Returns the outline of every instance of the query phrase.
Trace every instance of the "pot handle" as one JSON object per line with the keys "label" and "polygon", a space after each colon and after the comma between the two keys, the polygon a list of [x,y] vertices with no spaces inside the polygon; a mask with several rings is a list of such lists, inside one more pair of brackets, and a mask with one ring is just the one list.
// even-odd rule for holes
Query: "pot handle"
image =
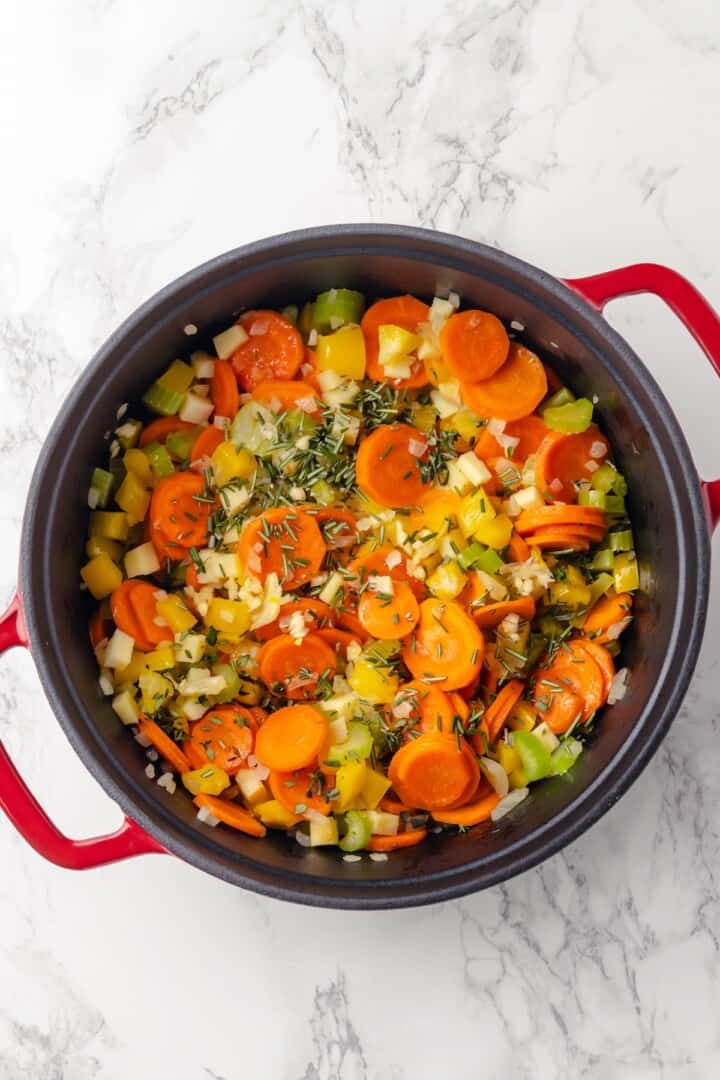
{"label": "pot handle", "polygon": [[[653,293],[663,300],[685,325],[707,356],[716,372],[720,377],[720,318],[713,308],[697,289],[679,273],[662,265],[650,263],[640,263],[582,278],[564,279],[566,284],[600,312],[610,300],[646,292]],[[712,481],[701,481],[711,528],[715,528],[720,521],[720,479]]]}
{"label": "pot handle", "polygon": [[[102,836],[75,841],[67,837],[53,824],[21,778],[4,747],[0,741],[0,807],[27,842],[42,856],[57,865],[70,869],[88,869],[146,853],[164,853],[165,849],[128,817],[117,831]],[[17,593],[4,614],[0,616],[0,654],[15,646],[28,646],[20,598]]]}

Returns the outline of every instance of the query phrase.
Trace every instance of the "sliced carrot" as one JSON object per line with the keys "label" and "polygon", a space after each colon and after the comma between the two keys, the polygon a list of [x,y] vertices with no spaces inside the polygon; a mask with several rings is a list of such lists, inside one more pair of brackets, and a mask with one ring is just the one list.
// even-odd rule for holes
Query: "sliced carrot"
{"label": "sliced carrot", "polygon": [[168,435],[175,433],[193,430],[197,425],[181,420],[176,416],[161,417],[151,422],[141,430],[138,442],[139,447],[142,448],[154,442],[164,443]]}
{"label": "sliced carrot", "polygon": [[222,430],[212,425],[203,430],[193,444],[190,456],[190,461],[194,464],[200,462],[204,463],[204,459],[210,458],[215,450],[226,439]]}
{"label": "sliced carrot", "polygon": [[[366,350],[366,369],[367,377],[377,381],[388,381],[385,371],[379,361],[379,328],[383,325],[397,326],[416,334],[419,324],[429,321],[429,307],[409,294],[378,301],[367,309],[361,321],[361,326],[365,340]],[[424,364],[419,360],[415,360],[410,365],[411,374],[410,378],[390,380],[395,389],[425,386],[428,380]]]}
{"label": "sliced carrot", "polygon": [[145,521],[145,526],[147,537],[152,543],[158,557],[161,562],[169,559],[176,562],[187,557],[187,549],[176,542],[169,539],[161,528],[153,520],[149,514]]}
{"label": "sliced carrot", "polygon": [[303,362],[300,369],[300,373],[305,381],[320,395],[321,389],[317,374],[317,356],[315,350],[306,346],[304,352]]}
{"label": "sliced carrot", "polygon": [[554,734],[558,735],[564,733],[576,722],[583,718],[583,699],[572,690],[564,688],[547,695],[534,699],[537,705],[538,699],[545,707],[545,711],[541,713],[542,719]]}
{"label": "sliced carrot", "polygon": [[380,835],[372,836],[366,846],[365,850],[376,852],[389,852],[417,845],[427,838],[427,829],[420,829],[410,830],[394,835]]}
{"label": "sliced carrot", "polygon": [[189,738],[182,741],[182,749],[185,754],[192,769],[202,768],[207,765],[208,759],[204,751],[195,744]]}
{"label": "sliced carrot", "polygon": [[352,512],[342,507],[334,506],[320,507],[306,508],[307,512],[311,514],[319,525],[327,546],[331,550],[348,548],[358,543],[357,520]]}
{"label": "sliced carrot", "polygon": [[130,602],[130,596],[134,587],[135,579],[131,579],[122,583],[111,595],[111,612],[115,626],[134,639],[136,648],[142,651],[150,651],[153,647],[153,643],[145,638],[143,631],[136,613]]}
{"label": "sliced carrot", "polygon": [[197,755],[204,755],[205,762],[209,762],[233,776],[244,764],[253,747],[256,724],[249,710],[240,705],[227,704],[212,707],[198,720],[192,725],[189,742],[193,745]]}
{"label": "sliced carrot", "polygon": [[506,674],[505,668],[497,658],[495,641],[487,642],[485,653],[482,674],[482,684],[489,693],[496,693],[499,682]]}
{"label": "sliced carrot", "polygon": [[271,379],[289,380],[294,378],[303,362],[305,348],[301,335],[289,320],[272,310],[254,310],[243,313],[238,322],[248,334],[248,339],[232,355],[230,360],[242,389],[251,393],[259,383]]}
{"label": "sliced carrot", "polygon": [[523,418],[531,414],[547,393],[547,381],[544,368],[537,355],[514,341],[510,346],[507,360],[495,374],[481,382],[471,383],[461,383],[461,395],[466,405],[481,416],[492,417],[508,421]]}
{"label": "sliced carrot", "polygon": [[106,640],[112,633],[112,624],[108,605],[102,603],[93,614],[89,622],[89,633],[91,644],[95,650],[102,641]]}
{"label": "sliced carrot", "polygon": [[200,794],[194,797],[194,804],[200,808],[204,807],[217,819],[227,825],[249,835],[262,838],[266,835],[266,828],[260,821],[249,813],[230,801],[206,794]]}
{"label": "sliced carrot", "polygon": [[428,685],[416,680],[404,684],[399,687],[392,703],[391,715],[388,719],[389,726],[402,729],[409,737],[419,733],[452,732],[455,711],[453,699],[456,695],[446,694],[434,685]]}
{"label": "sliced carrot", "polygon": [[518,533],[523,536],[529,535],[545,527],[566,527],[574,530],[578,526],[590,526],[604,534],[606,521],[604,511],[593,507],[560,504],[546,506],[524,511],[515,519],[514,526]]}
{"label": "sliced carrot", "polygon": [[363,642],[368,640],[368,636],[354,611],[354,610],[344,606],[337,609],[337,620],[339,626]]}
{"label": "sliced carrot", "polygon": [[153,492],[150,507],[151,527],[159,530],[166,542],[184,549],[203,547],[207,540],[209,517],[213,507],[204,493],[205,485],[203,477],[193,472],[177,472],[158,481]]}
{"label": "sliced carrot", "polygon": [[423,494],[416,505],[406,519],[406,531],[412,533],[424,528],[428,528],[432,531],[437,531],[449,519],[456,518],[460,504],[460,495],[454,490],[432,487]]}
{"label": "sliced carrot", "polygon": [[[516,614],[523,620],[530,621],[534,618],[536,606],[533,596],[529,596],[510,600],[480,605],[470,600],[470,613],[478,626],[483,629],[492,629],[498,626],[508,614]],[[478,582],[477,589],[483,588],[482,584]],[[471,581],[471,587],[475,587],[475,583]]]}
{"label": "sliced carrot", "polygon": [[[515,706],[522,695],[524,688],[524,683],[519,680],[512,680],[503,686],[485,712],[481,722],[481,728],[490,743],[495,742],[510,716]],[[485,753],[485,745],[481,735],[473,735],[471,741],[479,754]]]}
{"label": "sliced carrot", "polygon": [[363,592],[358,605],[358,617],[366,632],[372,636],[383,639],[402,639],[412,633],[420,617],[420,609],[414,594],[408,585],[401,581],[393,583],[393,593],[378,592],[368,588]]}
{"label": "sliced carrot", "polygon": [[287,632],[291,617],[297,613],[302,614],[304,625],[315,633],[322,628],[332,627],[334,622],[333,613],[329,605],[314,597],[308,597],[292,601],[282,606],[278,618],[271,623],[257,628],[253,631],[255,637],[262,641],[266,641],[280,633]]}
{"label": "sliced carrot", "polygon": [[501,321],[491,313],[475,309],[469,309],[450,316],[440,331],[439,341],[442,357],[449,371],[456,378],[469,384],[490,378],[504,363],[507,358],[510,345],[508,335]]}
{"label": "sliced carrot", "polygon": [[442,809],[455,805],[462,797],[469,797],[471,786],[477,787],[481,775],[474,756],[463,740],[459,748],[456,737],[442,733],[422,734],[402,747],[394,754],[387,773],[394,790],[404,804],[427,810]]}
{"label": "sliced carrot", "polygon": [[[563,701],[553,710],[555,696],[562,696],[568,691],[576,695],[581,703],[582,720],[587,720],[604,702],[604,687],[603,674],[597,662],[582,646],[579,641],[571,641],[563,644],[549,666],[540,669],[537,675],[533,695],[534,703],[542,714],[543,718],[556,733],[567,728],[557,726],[568,719],[569,704]],[[563,715],[557,716],[558,711]]]}
{"label": "sliced carrot", "polygon": [[526,542],[517,532],[513,531],[508,547],[508,554],[512,562],[522,562],[527,560],[531,554],[530,547]]}
{"label": "sliced carrot", "polygon": [[604,692],[604,703],[607,699],[616,672],[614,662],[610,653],[602,644],[598,644],[595,640],[585,638],[583,639],[578,639],[578,643],[595,661],[600,669],[603,678]]}
{"label": "sliced carrot", "polygon": [[322,791],[316,792],[313,777],[309,770],[297,770],[289,772],[271,772],[269,778],[269,785],[274,798],[292,813],[301,816],[311,811],[327,816],[332,811],[332,803],[326,799]]}
{"label": "sliced carrot", "polygon": [[476,825],[486,820],[490,819],[492,811],[501,799],[494,791],[492,794],[486,794],[476,801],[460,808],[441,811],[434,811],[432,815],[433,819],[441,823],[468,827]]}
{"label": "sliced carrot", "polygon": [[435,680],[444,691],[457,689],[469,683],[481,669],[485,644],[482,634],[476,625],[456,601],[445,602],[431,597],[420,604],[420,619],[415,633],[403,647],[402,658],[415,679]]}
{"label": "sliced carrot", "polygon": [[290,699],[306,699],[313,696],[319,679],[333,677],[337,668],[337,659],[334,651],[321,637],[309,633],[298,646],[289,634],[280,634],[265,643],[257,654],[260,677],[270,690],[278,689]]}
{"label": "sliced carrot", "polygon": [[227,359],[216,359],[214,367],[214,373],[210,383],[210,396],[214,406],[216,416],[232,419],[239,410],[240,404],[237,380],[232,364]]}
{"label": "sliced carrot", "polygon": [[539,530],[535,535],[528,535],[525,539],[529,546],[538,548],[542,550],[564,550],[583,551],[588,550],[593,541],[585,533],[581,532],[579,526],[576,530],[558,527],[553,529],[549,528]]}
{"label": "sliced carrot", "polygon": [[453,721],[457,717],[465,727],[471,713],[470,705],[466,699],[457,691],[453,691],[447,695],[450,701],[453,711]]}
{"label": "sliced carrot", "polygon": [[174,634],[168,625],[159,625],[156,621],[158,617],[157,609],[158,589],[149,583],[135,578],[126,583],[129,587],[127,593],[130,605],[135,615],[145,642],[150,642],[153,647],[163,642],[173,640]]}
{"label": "sliced carrot", "polygon": [[325,641],[335,651],[336,655],[341,655],[344,659],[349,645],[354,644],[361,644],[365,637],[365,633],[360,637],[353,633],[333,627],[323,627],[314,632]]}
{"label": "sliced carrot", "polygon": [[297,589],[319,573],[326,551],[326,545],[316,521],[311,515],[294,508],[277,507],[266,511],[251,520],[244,528],[239,541],[238,556],[245,569],[262,580],[270,573],[276,573],[284,589]]}
{"label": "sliced carrot", "polygon": [[596,425],[592,424],[585,432],[570,435],[550,430],[537,449],[534,466],[535,483],[544,497],[567,503],[577,502],[577,482],[590,479],[595,467],[608,457],[609,449],[607,440]]}
{"label": "sliced carrot", "polygon": [[[503,434],[510,437],[519,439],[517,446],[513,449],[511,460],[516,464],[524,463],[528,456],[536,452],[543,439],[548,433],[549,429],[541,418],[532,412],[530,415],[506,423]],[[482,429],[474,447],[475,454],[483,460],[488,460],[502,455],[507,452],[486,426]]]}
{"label": "sliced carrot", "polygon": [[355,587],[364,586],[373,574],[388,576],[394,581],[406,581],[408,577],[408,559],[405,553],[399,549],[388,545],[381,545],[352,559],[347,565],[348,584]]}
{"label": "sliced carrot", "polygon": [[385,795],[380,801],[379,808],[388,813],[399,815],[403,813],[411,813],[413,808],[408,807],[403,803],[389,795]]}
{"label": "sliced carrot", "polygon": [[297,410],[316,416],[320,413],[321,402],[317,392],[309,383],[300,381],[299,380],[264,380],[256,385],[252,392],[253,399],[275,413]]}
{"label": "sliced carrot", "polygon": [[327,720],[320,711],[311,705],[304,704],[284,707],[269,715],[257,732],[255,750],[258,760],[273,771],[283,773],[305,768],[315,762],[327,738],[328,730]]}
{"label": "sliced carrot", "polygon": [[138,724],[139,732],[146,737],[157,751],[172,767],[175,771],[181,774],[190,771],[190,764],[186,755],[178,746],[160,727],[156,722],[141,714]]}
{"label": "sliced carrot", "polygon": [[625,593],[600,597],[586,617],[581,631],[597,644],[604,644],[615,637],[614,632],[611,637],[610,630],[618,630],[624,625],[628,625],[632,615],[632,594]]}
{"label": "sliced carrot", "polygon": [[427,443],[426,436],[415,428],[405,424],[392,424],[379,426],[361,442],[356,457],[356,477],[358,485],[366,496],[388,507],[398,508],[416,505],[429,487],[429,482],[422,479],[421,460],[426,455]]}

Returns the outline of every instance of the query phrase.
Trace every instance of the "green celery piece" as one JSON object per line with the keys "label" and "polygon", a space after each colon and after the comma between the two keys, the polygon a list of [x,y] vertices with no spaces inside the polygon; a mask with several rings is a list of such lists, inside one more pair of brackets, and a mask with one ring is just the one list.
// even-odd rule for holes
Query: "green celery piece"
{"label": "green celery piece", "polygon": [[314,304],[313,327],[321,333],[337,328],[341,325],[358,324],[362,316],[365,304],[365,298],[362,294],[353,290],[343,289],[332,289],[318,295]]}
{"label": "green celery piece", "polygon": [[357,762],[368,758],[373,749],[373,739],[371,729],[365,724],[358,721],[353,721],[348,724],[348,736],[343,742],[330,746],[328,753],[328,760],[337,761],[343,764],[353,761]]}
{"label": "green celery piece", "polygon": [[605,495],[605,509],[608,514],[617,515],[624,515],[626,511],[624,496],[616,495]]}
{"label": "green celery piece", "polygon": [[634,543],[631,530],[621,530],[623,531],[612,532],[608,534],[607,541],[612,552],[619,552],[630,551],[634,549]]}
{"label": "green celery piece", "polygon": [[554,750],[552,756],[553,775],[564,775],[574,764],[582,752],[583,748],[581,743],[572,737],[568,737],[562,741],[560,745]]}
{"label": "green celery piece", "polygon": [[570,389],[566,387],[562,387],[546,399],[543,405],[543,409],[559,407],[572,402],[576,400],[574,395]]}
{"label": "green celery piece", "polygon": [[107,507],[114,487],[115,478],[112,473],[97,467],[93,469],[90,486],[90,491],[95,493],[94,508],[103,509]]}
{"label": "green celery piece", "polygon": [[241,686],[240,679],[235,669],[231,664],[223,663],[215,663],[212,668],[213,675],[222,675],[226,681],[226,688],[215,698],[218,704],[228,703],[235,700],[240,691]]}
{"label": "green celery piece", "polygon": [[551,754],[540,739],[528,731],[515,731],[513,735],[513,747],[517,752],[520,758],[522,770],[526,774],[528,782],[533,782],[553,774],[553,767]]}
{"label": "green celery piece", "polygon": [[607,547],[596,552],[592,559],[591,566],[593,570],[607,573],[612,572],[614,559],[612,550]]}
{"label": "green celery piece", "polygon": [[314,325],[314,304],[308,302],[303,305],[298,318],[297,328],[306,341]]}
{"label": "green celery piece", "polygon": [[339,496],[337,490],[325,480],[319,479],[311,485],[310,490],[313,500],[323,506],[328,506],[332,505],[338,500]]}
{"label": "green celery piece", "polygon": [[457,563],[463,570],[470,569],[478,569],[490,574],[494,573],[505,564],[497,552],[475,541],[457,555]]}
{"label": "green celery piece", "polygon": [[562,433],[582,433],[587,429],[592,421],[593,405],[589,399],[581,398],[563,405],[546,407],[542,413],[542,418],[548,427]]}
{"label": "green celery piece", "polygon": [[295,305],[287,305],[282,311],[283,317],[290,321],[293,325],[297,325],[299,314],[299,308]]}
{"label": "green celery piece", "polygon": [[578,494],[578,505],[594,507],[600,509],[606,509],[606,502],[607,496],[605,492],[592,489],[583,489]]}
{"label": "green celery piece", "polygon": [[144,448],[144,452],[150,463],[154,476],[159,479],[166,477],[174,473],[175,469],[172,461],[165,446],[155,441]]}
{"label": "green celery piece", "polygon": [[167,389],[161,385],[159,381],[155,381],[148,389],[142,399],[144,404],[159,415],[168,416],[176,415],[182,407],[185,395],[181,393]]}
{"label": "green celery piece", "polygon": [[115,435],[124,450],[132,448],[136,445],[143,425],[139,420],[131,419],[125,419],[116,430]]}
{"label": "green celery piece", "polygon": [[167,438],[164,445],[172,457],[179,461],[187,461],[190,457],[193,446],[201,430],[199,427],[192,431],[183,431],[171,433]]}
{"label": "green celery piece", "polygon": [[298,409],[286,411],[282,416],[280,424],[280,429],[283,435],[287,438],[293,438],[307,434],[308,435],[314,434],[317,429],[318,425],[317,421],[305,411]]}
{"label": "green celery piece", "polygon": [[366,847],[371,837],[371,823],[366,812],[350,810],[344,816],[345,831],[338,844],[339,848],[344,852],[355,852]]}

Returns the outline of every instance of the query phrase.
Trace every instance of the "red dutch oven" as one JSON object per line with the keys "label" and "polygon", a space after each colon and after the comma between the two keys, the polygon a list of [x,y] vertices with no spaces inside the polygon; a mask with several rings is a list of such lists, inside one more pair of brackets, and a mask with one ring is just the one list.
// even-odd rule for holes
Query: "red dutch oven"
{"label": "red dutch oven", "polygon": [[[492,885],[537,864],[583,832],[616,802],[652,757],[679,708],[698,656],[708,601],[711,529],[720,515],[720,481],[701,482],[674,414],[646,367],[600,314],[608,300],[645,291],[658,295],[681,318],[720,374],[720,320],[696,289],[673,270],[644,263],[566,282],[494,249],[450,235],[396,226],[350,225],[303,230],[254,243],[221,256],[183,276],[147,302],[114,333],[91,362],[65,402],[39,457],[24,518],[18,595],[0,622],[0,651],[15,645],[29,646],[51,706],[74,749],[127,817],[116,833],[79,841],[68,839],[52,824],[0,746],[0,803],[14,825],[40,854],[62,866],[81,870],[145,853],[171,853],[222,879],[273,897],[320,906],[372,908],[411,906],[448,899]],[[431,836],[423,845],[393,854],[387,862],[345,862],[331,849],[304,849],[279,832],[260,842],[231,830],[198,824],[192,803],[180,788],[172,797],[145,778],[143,756],[98,691],[96,663],[87,636],[88,600],[78,587],[87,525],[86,482],[120,402],[136,400],[169,358],[188,348],[184,326],[192,322],[210,336],[242,307],[285,305],[336,285],[361,289],[370,296],[407,292],[427,297],[453,288],[467,305],[481,307],[525,326],[521,335],[578,394],[599,395],[599,420],[610,438],[616,463],[626,476],[642,581],[634,622],[624,642],[624,661],[631,670],[628,694],[613,707],[588,750],[566,777],[542,782],[513,814],[460,835]]]}

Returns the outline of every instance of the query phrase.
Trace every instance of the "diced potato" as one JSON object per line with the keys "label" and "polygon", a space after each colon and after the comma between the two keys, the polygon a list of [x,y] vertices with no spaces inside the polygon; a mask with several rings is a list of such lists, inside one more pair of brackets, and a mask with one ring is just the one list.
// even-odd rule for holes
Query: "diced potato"
{"label": "diced potato", "polygon": [[267,827],[285,829],[289,828],[298,822],[300,818],[294,814],[276,800],[271,799],[253,806],[253,811]]}
{"label": "diced potato", "polygon": [[364,336],[360,327],[344,327],[331,334],[319,336],[316,350],[318,371],[331,370],[346,378],[361,380],[365,377],[366,353]]}
{"label": "diced potato", "polygon": [[201,585],[211,584],[216,585],[231,579],[237,579],[241,573],[237,554],[233,552],[220,552],[215,549],[204,549],[199,552],[200,559],[204,567],[202,571],[198,571],[198,580]]}
{"label": "diced potato", "polygon": [[439,565],[427,579],[426,583],[433,595],[443,600],[453,600],[461,593],[467,582],[467,576],[454,560]]}
{"label": "diced potato", "polygon": [[86,543],[86,555],[91,559],[101,554],[107,555],[113,562],[118,563],[122,557],[123,551],[123,547],[121,543],[98,536],[91,536]]}
{"label": "diced potato", "polygon": [[246,604],[242,601],[235,601],[215,597],[210,601],[204,620],[206,625],[213,628],[226,638],[238,638],[246,632],[250,625],[250,613]]}
{"label": "diced potato", "polygon": [[355,663],[353,669],[348,678],[349,684],[358,696],[373,704],[386,704],[391,702],[396,692],[398,684],[398,678],[385,668],[376,666],[365,658],[361,657]]}
{"label": "diced potato", "polygon": [[253,454],[245,448],[237,449],[232,441],[226,439],[216,447],[211,458],[214,477],[217,485],[221,487],[235,479],[247,479],[251,477],[256,467],[256,460]]}
{"label": "diced potato", "polygon": [[152,486],[153,479],[151,466],[148,457],[143,450],[135,448],[128,449],[123,458],[123,462],[128,473],[132,472],[143,485],[147,487]]}
{"label": "diced potato", "polygon": [[507,546],[511,537],[513,526],[512,520],[505,514],[501,514],[489,519],[482,520],[474,530],[473,535],[475,539],[496,550],[500,550]]}
{"label": "diced potato", "polygon": [[134,639],[119,628],[117,628],[109,639],[104,658],[104,666],[112,669],[119,670],[126,668],[131,661],[133,653]]}
{"label": "diced potato", "polygon": [[369,810],[375,810],[380,802],[391,786],[391,782],[387,776],[367,766],[363,784],[360,795],[364,807]]}
{"label": "diced potato", "polygon": [[118,541],[125,541],[128,535],[129,527],[128,517],[124,512],[108,511],[95,511],[90,514],[89,531],[91,537],[98,537]]}
{"label": "diced potato", "polygon": [[327,845],[336,845],[339,839],[338,832],[338,827],[336,818],[332,816],[317,818],[313,817],[310,821],[310,846],[313,847]]}
{"label": "diced potato", "polygon": [[218,357],[222,359],[228,358],[242,345],[248,340],[248,335],[242,326],[235,324],[213,338],[213,343]]}
{"label": "diced potato", "polygon": [[151,542],[147,542],[128,551],[125,556],[124,563],[126,574],[128,578],[147,576],[160,571],[160,563],[155,548]]}
{"label": "diced potato", "polygon": [[230,786],[231,780],[225,771],[209,763],[201,767],[181,774],[181,779],[183,784],[193,795],[202,794],[217,796]]}
{"label": "diced potato", "polygon": [[495,518],[496,513],[491,501],[483,488],[479,488],[474,492],[464,496],[461,500],[458,512],[458,523],[465,537],[477,535],[476,531],[482,522]]}
{"label": "diced potato", "polygon": [[368,817],[370,821],[372,834],[389,836],[396,835],[398,831],[400,820],[399,815],[373,810],[368,810]]}
{"label": "diced potato", "polygon": [[164,598],[158,601],[156,606],[158,615],[164,619],[175,635],[181,633],[194,626],[197,621],[196,617],[186,606],[177,594],[169,594]]}
{"label": "diced potato", "polygon": [[150,493],[134,473],[128,472],[116,494],[115,499],[118,505],[126,512],[128,523],[132,525],[144,521],[150,502]]}
{"label": "diced potato", "polygon": [[252,769],[240,769],[235,774],[234,779],[244,799],[248,805],[253,806],[268,801],[269,797],[268,789],[263,781],[259,779],[256,770]]}
{"label": "diced potato", "polygon": [[534,509],[539,508],[545,505],[544,500],[536,486],[533,485],[521,488],[514,493],[515,501],[522,510]]}
{"label": "diced potato", "polygon": [[459,456],[457,463],[460,469],[474,486],[480,486],[491,480],[491,473],[483,461],[477,457],[473,451],[468,451]]}
{"label": "diced potato", "polygon": [[95,599],[99,600],[109,595],[122,584],[122,573],[117,565],[105,554],[99,554],[84,566],[80,572],[82,578],[91,594]]}
{"label": "diced potato", "polygon": [[211,399],[192,392],[187,392],[178,413],[179,419],[197,425],[203,424],[208,421],[213,409],[213,404]]}
{"label": "diced potato", "polygon": [[132,725],[137,723],[140,717],[140,713],[132,693],[126,689],[121,692],[114,697],[112,703],[112,708],[123,724],[128,725]]}
{"label": "diced potato", "polygon": [[337,811],[342,812],[352,807],[356,801],[360,799],[368,770],[367,762],[349,762],[341,766],[337,771],[335,779],[335,785],[338,795],[335,805]]}

